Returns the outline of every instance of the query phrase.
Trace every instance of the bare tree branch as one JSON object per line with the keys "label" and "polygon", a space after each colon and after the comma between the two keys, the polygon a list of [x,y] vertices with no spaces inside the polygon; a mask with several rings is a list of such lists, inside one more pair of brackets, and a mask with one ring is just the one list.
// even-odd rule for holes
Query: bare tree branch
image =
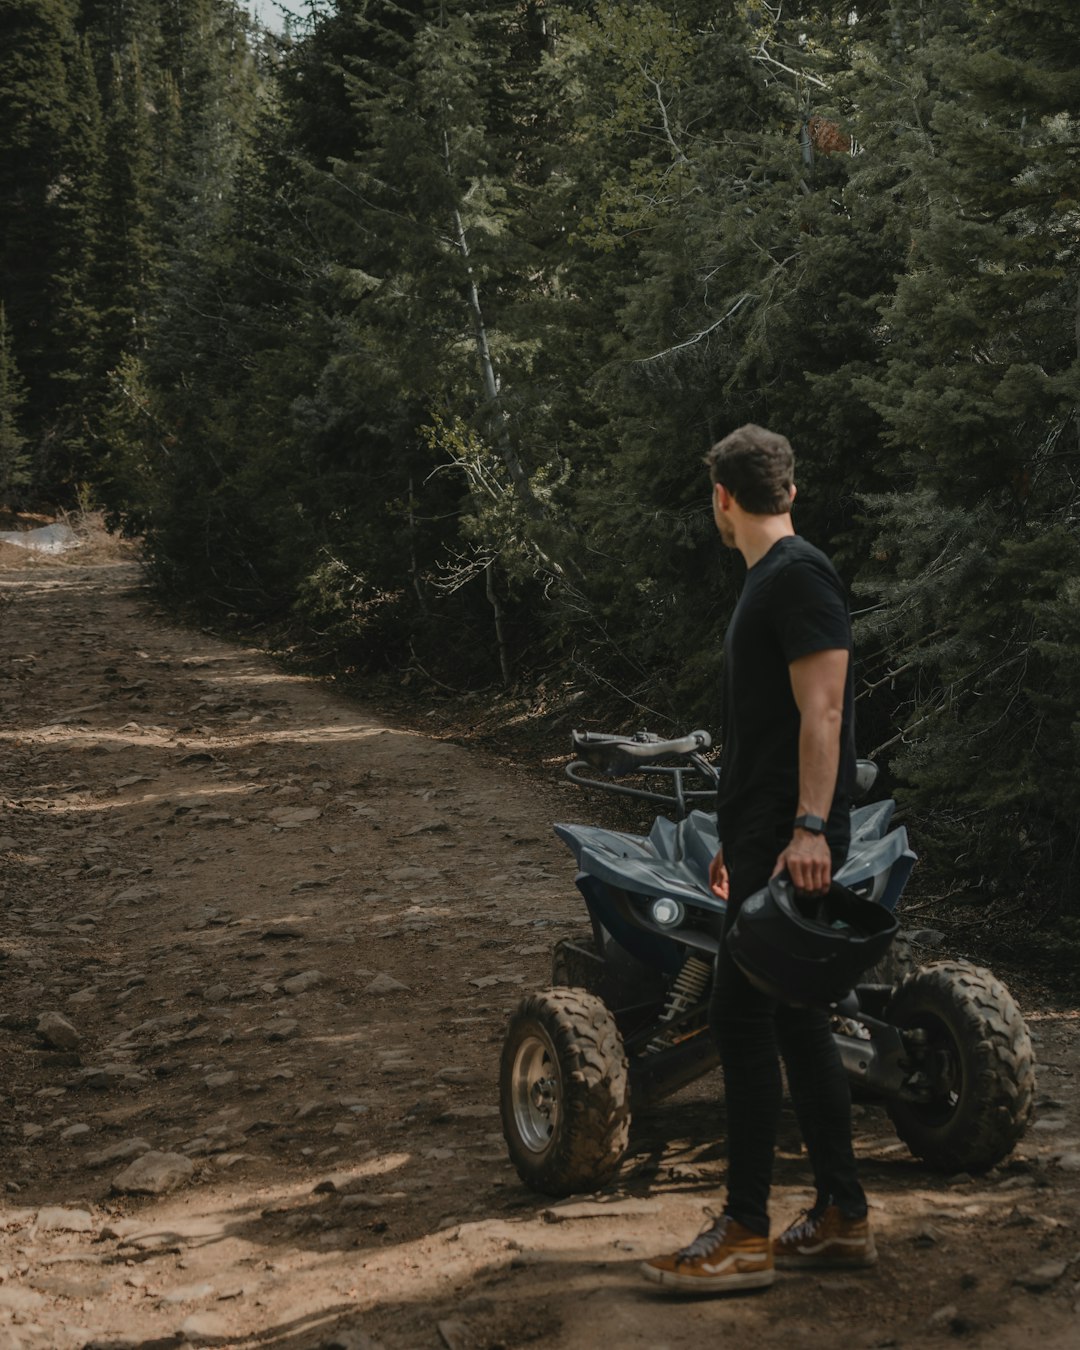
{"label": "bare tree branch", "polygon": [[726,314],[712,324],[697,333],[690,338],[669,348],[645,358],[640,358],[635,364],[644,365],[666,358],[681,350],[692,347],[718,329],[739,310],[746,301],[755,298],[754,293],[746,292],[729,310]]}

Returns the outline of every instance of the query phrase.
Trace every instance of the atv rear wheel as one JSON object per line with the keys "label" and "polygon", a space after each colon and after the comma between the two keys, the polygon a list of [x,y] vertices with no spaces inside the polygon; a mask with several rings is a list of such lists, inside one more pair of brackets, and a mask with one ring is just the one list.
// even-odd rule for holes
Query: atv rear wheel
{"label": "atv rear wheel", "polygon": [[500,1102],[503,1130],[513,1164],[524,1183],[536,1191],[555,1196],[595,1190],[607,1182],[618,1168],[628,1141],[630,1096],[627,1059],[615,1021],[600,999],[582,989],[558,988],[524,998],[512,1016],[504,1043],[500,1072]]}
{"label": "atv rear wheel", "polygon": [[960,961],[932,963],[903,978],[889,1006],[888,1019],[903,1030],[921,1028],[926,1038],[921,1067],[932,1093],[926,1101],[889,1100],[885,1105],[900,1138],[918,1158],[947,1171],[983,1172],[1007,1156],[1022,1135],[1031,1113],[1035,1083],[1032,1048],[1026,1025],[1007,988],[985,969]]}

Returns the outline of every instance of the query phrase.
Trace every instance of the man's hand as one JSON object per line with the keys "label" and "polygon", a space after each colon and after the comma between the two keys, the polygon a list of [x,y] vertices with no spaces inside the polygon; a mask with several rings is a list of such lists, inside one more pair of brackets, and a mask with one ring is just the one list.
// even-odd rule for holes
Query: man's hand
{"label": "man's hand", "polygon": [[814,895],[824,894],[830,888],[832,876],[832,858],[829,844],[826,837],[797,828],[790,843],[780,855],[772,874],[776,876],[786,868],[797,891]]}
{"label": "man's hand", "polygon": [[710,865],[709,874],[710,889],[714,895],[726,901],[729,897],[729,879],[728,872],[723,859],[723,849],[721,848],[714,857]]}

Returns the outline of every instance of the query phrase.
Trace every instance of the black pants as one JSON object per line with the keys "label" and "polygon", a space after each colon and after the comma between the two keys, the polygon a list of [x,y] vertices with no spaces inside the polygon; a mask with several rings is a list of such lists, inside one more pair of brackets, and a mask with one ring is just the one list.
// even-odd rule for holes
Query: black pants
{"label": "black pants", "polygon": [[[852,1146],[850,1089],[830,1027],[830,1015],[822,1009],[784,1007],[755,988],[739,969],[722,940],[709,1016],[724,1072],[728,1131],[728,1193],[724,1211],[756,1233],[769,1234],[768,1201],[783,1091],[777,1049],[783,1057],[793,1104],[813,1170],[817,1209],[834,1202],[849,1218],[866,1215],[866,1199],[857,1175]],[[777,858],[792,836],[787,819],[725,843],[724,852],[731,888],[724,928],[725,939],[743,900],[767,884]],[[834,849],[834,861],[840,862],[846,849]]]}

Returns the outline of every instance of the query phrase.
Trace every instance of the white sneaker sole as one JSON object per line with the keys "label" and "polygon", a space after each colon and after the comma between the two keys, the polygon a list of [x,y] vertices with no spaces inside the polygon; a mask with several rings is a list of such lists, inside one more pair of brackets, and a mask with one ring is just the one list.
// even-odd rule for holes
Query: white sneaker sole
{"label": "white sneaker sole", "polygon": [[775,1268],[720,1276],[696,1275],[685,1275],[675,1271],[664,1271],[644,1262],[640,1267],[642,1274],[649,1280],[669,1289],[709,1296],[715,1296],[727,1293],[771,1286],[775,1281]]}

